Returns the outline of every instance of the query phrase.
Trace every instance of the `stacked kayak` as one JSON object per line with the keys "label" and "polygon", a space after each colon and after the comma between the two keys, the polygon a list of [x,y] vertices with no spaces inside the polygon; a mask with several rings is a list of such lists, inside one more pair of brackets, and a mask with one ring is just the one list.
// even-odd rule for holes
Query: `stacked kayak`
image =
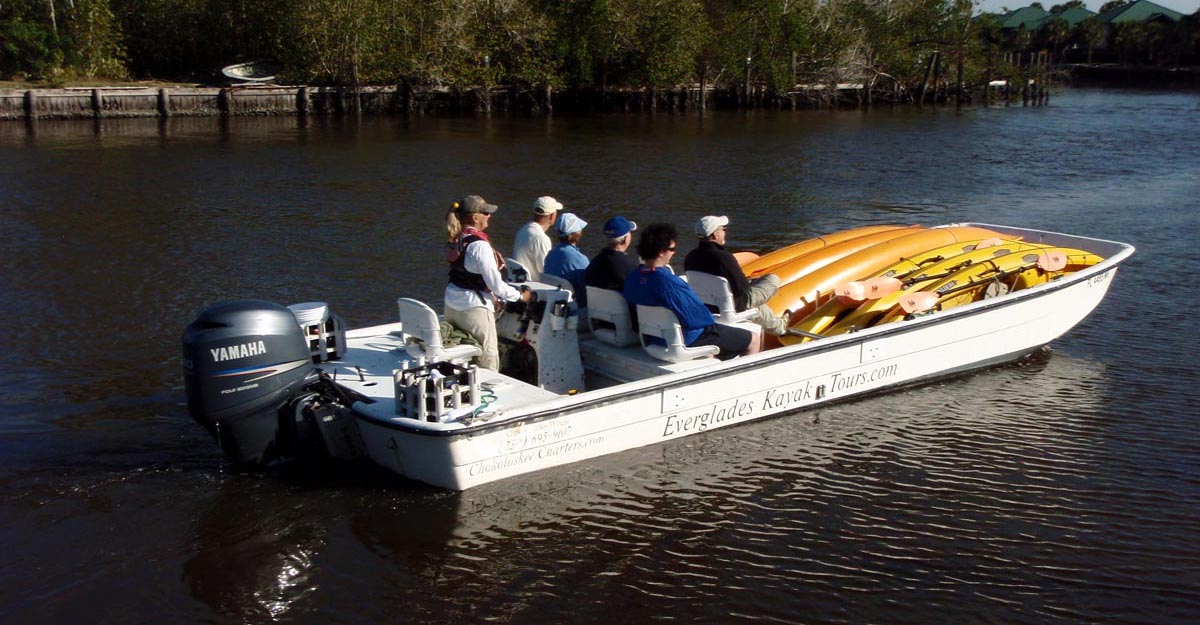
{"label": "stacked kayak", "polygon": [[786,345],[849,332],[939,311],[1043,284],[1101,262],[1103,258],[1083,250],[1019,241],[984,228],[965,226],[923,228],[916,226],[872,226],[839,232],[794,244],[747,260],[741,267],[750,278],[773,272],[780,278],[781,287],[767,305],[775,312],[790,319],[789,326],[799,332],[779,338]]}

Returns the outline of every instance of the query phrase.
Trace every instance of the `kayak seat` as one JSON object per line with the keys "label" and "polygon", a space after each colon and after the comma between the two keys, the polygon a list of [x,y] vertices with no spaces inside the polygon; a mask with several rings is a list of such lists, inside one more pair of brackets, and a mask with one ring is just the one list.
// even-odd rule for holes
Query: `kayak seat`
{"label": "kayak seat", "polygon": [[686,271],[687,282],[700,299],[714,314],[716,321],[725,324],[735,324],[753,320],[759,317],[759,312],[756,308],[740,312],[736,311],[734,299],[728,282],[724,277],[693,270]]}
{"label": "kayak seat", "polygon": [[609,344],[623,347],[637,344],[638,340],[634,331],[628,303],[620,292],[591,286],[586,286],[589,305],[589,321],[591,332],[598,340]]}
{"label": "kayak seat", "polygon": [[[397,301],[401,326],[401,337],[404,341],[407,353],[414,358],[424,357],[426,363],[445,361],[462,364],[471,359],[482,355],[481,349],[476,345],[463,344],[447,347],[443,343],[438,315],[426,304],[414,299],[401,297]],[[417,343],[408,339],[418,339],[423,343]]]}
{"label": "kayak seat", "polygon": [[[684,344],[681,325],[673,312],[665,307],[639,305],[636,307],[639,323],[639,337],[644,350],[652,357],[669,362],[678,362],[715,356],[719,353],[719,349],[715,344],[696,347],[689,347]],[[663,342],[664,344],[646,340],[648,336]]]}

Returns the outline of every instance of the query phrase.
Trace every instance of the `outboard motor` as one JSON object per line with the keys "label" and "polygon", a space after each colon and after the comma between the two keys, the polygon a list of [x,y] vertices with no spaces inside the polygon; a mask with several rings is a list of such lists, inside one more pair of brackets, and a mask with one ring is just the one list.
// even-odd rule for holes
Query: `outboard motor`
{"label": "outboard motor", "polygon": [[329,421],[330,406],[338,407],[337,387],[315,369],[309,344],[292,311],[283,306],[266,301],[240,300],[217,304],[206,309],[186,329],[183,339],[183,362],[186,393],[191,416],[214,436],[225,454],[238,465],[264,465],[278,459],[295,457],[321,443],[319,423],[314,424],[313,414],[316,409]]}

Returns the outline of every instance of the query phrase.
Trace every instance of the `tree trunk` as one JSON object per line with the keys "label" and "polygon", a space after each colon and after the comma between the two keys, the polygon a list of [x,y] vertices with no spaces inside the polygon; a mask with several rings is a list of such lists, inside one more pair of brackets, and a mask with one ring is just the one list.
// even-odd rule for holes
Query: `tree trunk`
{"label": "tree trunk", "polygon": [[918,106],[923,106],[929,82],[936,60],[938,53],[935,51],[930,55],[923,81],[920,87],[918,99]]}
{"label": "tree trunk", "polygon": [[964,64],[963,54],[962,50],[959,49],[957,59],[957,69],[956,84],[955,99],[956,107],[961,107],[963,98],[963,86]]}
{"label": "tree trunk", "polygon": [[744,91],[743,89],[744,96],[745,108],[750,109],[750,57],[747,56],[744,81]]}

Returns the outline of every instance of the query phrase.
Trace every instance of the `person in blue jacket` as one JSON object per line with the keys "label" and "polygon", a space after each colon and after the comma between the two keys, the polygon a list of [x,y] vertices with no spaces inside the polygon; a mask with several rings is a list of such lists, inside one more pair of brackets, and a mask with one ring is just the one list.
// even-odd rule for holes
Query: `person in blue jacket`
{"label": "person in blue jacket", "polygon": [[761,339],[751,331],[733,326],[716,324],[712,314],[686,282],[674,274],[668,267],[677,245],[677,230],[669,223],[656,223],[647,227],[638,241],[637,250],[642,262],[625,280],[623,295],[630,304],[666,307],[672,311],[678,319],[682,328],[684,343],[689,346],[716,345],[720,350],[718,358],[724,361],[739,355],[757,353],[761,348]]}
{"label": "person in blue jacket", "polygon": [[583,229],[587,226],[587,222],[572,213],[560,213],[555,225],[559,235],[559,244],[546,255],[543,273],[554,275],[568,280],[572,285],[575,298],[581,308],[586,307],[586,271],[590,261],[579,248],[578,244],[582,237]]}

